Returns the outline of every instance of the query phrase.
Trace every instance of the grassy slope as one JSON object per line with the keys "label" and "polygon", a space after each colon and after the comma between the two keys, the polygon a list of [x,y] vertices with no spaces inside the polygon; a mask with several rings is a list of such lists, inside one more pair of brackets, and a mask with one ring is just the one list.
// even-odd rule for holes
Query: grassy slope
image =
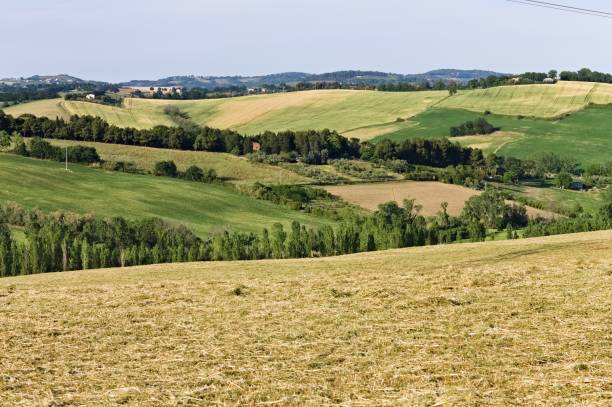
{"label": "grassy slope", "polygon": [[[504,140],[501,144],[496,141],[497,134],[475,140],[471,138],[457,138],[464,144],[475,144],[490,143],[484,150],[495,151],[501,154],[522,158],[526,158],[535,152],[553,152],[563,156],[572,157],[584,163],[601,163],[612,159],[612,136],[610,132],[612,125],[612,106],[590,106],[583,110],[572,114],[562,120],[520,119],[516,117],[492,114],[486,116],[465,110],[434,108],[418,115],[410,121],[405,123],[403,128],[375,139],[388,138],[398,140],[409,138],[435,138],[448,137],[450,127],[484,116],[490,123],[506,132]],[[515,134],[508,138],[508,132]]]}
{"label": "grassy slope", "polygon": [[99,216],[122,216],[133,218],[156,216],[185,225],[201,235],[220,230],[228,226],[235,230],[260,232],[263,227],[269,227],[277,221],[289,225],[293,219],[317,227],[327,221],[242,195],[227,186],[209,185],[198,183],[150,176],[108,172],[72,164],[70,173],[65,172],[61,163],[31,159],[0,153],[0,201],[13,201],[28,207],[38,207],[46,211],[60,210],[81,213],[94,213]]}
{"label": "grassy slope", "polygon": [[488,110],[494,113],[508,115],[519,115],[546,118],[556,117],[563,114],[580,110],[590,103],[601,104],[607,104],[612,103],[612,85],[583,82],[560,82],[554,85],[526,85],[497,87],[471,91],[462,91],[457,95],[442,102],[441,107],[465,109],[480,112]]}
{"label": "grassy slope", "polygon": [[593,190],[586,192],[575,191],[556,188],[551,185],[545,186],[516,185],[496,184],[497,187],[510,192],[518,196],[524,196],[535,199],[542,203],[546,209],[557,212],[572,210],[576,205],[580,205],[586,212],[594,212],[598,211],[602,204],[600,197],[599,192]]}
{"label": "grassy slope", "polygon": [[[0,370],[6,379],[0,382],[0,399],[7,404],[48,404],[103,405],[126,403],[133,405],[199,405],[275,403],[279,405],[606,405],[609,401],[609,383],[612,372],[609,311],[612,280],[612,231],[514,241],[418,248],[322,259],[249,262],[182,264],[41,275],[0,279]],[[234,295],[239,286],[243,295]]]}
{"label": "grassy slope", "polygon": [[303,177],[279,167],[254,163],[243,157],[239,157],[229,154],[198,151],[185,151],[121,145],[90,142],[59,140],[48,140],[54,145],[62,146],[71,145],[82,145],[91,146],[95,148],[103,160],[110,161],[127,161],[135,163],[139,168],[151,171],[157,161],[172,160],[176,163],[179,170],[184,171],[189,165],[196,165],[208,169],[214,169],[220,177],[235,183],[251,184],[256,182],[269,183],[299,184],[313,182],[309,178]]}

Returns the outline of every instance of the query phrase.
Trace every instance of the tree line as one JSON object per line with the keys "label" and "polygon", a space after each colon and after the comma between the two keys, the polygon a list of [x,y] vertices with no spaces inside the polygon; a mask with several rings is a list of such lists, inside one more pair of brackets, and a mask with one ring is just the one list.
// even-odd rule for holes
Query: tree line
{"label": "tree line", "polygon": [[[527,218],[525,206],[506,203],[504,193],[492,189],[469,199],[459,217],[449,216],[445,202],[436,216],[427,219],[419,213],[420,207],[412,200],[405,200],[402,207],[394,202],[381,204],[376,212],[368,216],[352,215],[335,227],[325,226],[315,231],[294,221],[288,230],[278,223],[258,234],[226,231],[202,239],[183,226],[176,226],[157,218],[130,220],[119,217],[107,219],[63,213],[44,214],[38,210],[28,210],[11,203],[0,206],[0,277],[68,270],[190,261],[208,261],[293,258],[328,256],[387,249],[448,243],[467,240],[480,241],[485,239],[490,231],[508,230],[508,237],[516,238],[516,228],[524,228],[526,237],[597,230],[612,228],[612,190],[604,199],[604,204],[596,214],[583,214],[575,217],[546,220]],[[9,225],[23,227],[25,240],[13,239]],[[261,191],[265,194],[293,196],[297,191]]]}
{"label": "tree line", "polygon": [[224,152],[240,155],[253,153],[255,145],[259,153],[270,154],[293,153],[307,163],[314,164],[326,163],[327,159],[360,158],[367,160],[376,160],[401,159],[414,164],[441,166],[464,164],[469,163],[472,156],[482,156],[482,151],[464,147],[446,140],[407,140],[400,143],[385,140],[375,145],[367,142],[361,143],[356,138],[349,139],[331,130],[287,131],[275,133],[269,131],[253,136],[246,136],[227,129],[223,130],[206,127],[187,129],[180,127],[157,126],[151,129],[122,128],[109,124],[101,118],[89,116],[73,116],[68,120],[58,118],[54,120],[43,117],[38,118],[32,115],[25,115],[15,118],[0,111],[0,129],[10,133],[16,132],[25,137],[34,137],[99,142],[185,150]]}
{"label": "tree line", "polygon": [[[191,261],[269,259],[329,256],[367,251],[445,243],[464,239],[481,240],[486,236],[486,227],[502,227],[511,223],[517,227],[526,221],[518,216],[507,216],[516,210],[506,206],[499,196],[485,195],[474,199],[473,208],[462,217],[450,217],[444,205],[436,218],[428,219],[419,214],[419,207],[411,200],[405,201],[403,207],[394,202],[382,204],[371,216],[352,215],[335,227],[325,226],[315,231],[294,221],[288,231],[278,223],[258,234],[226,231],[203,238],[198,237],[186,228],[169,224],[160,219],[129,220],[119,217],[108,219],[61,213],[44,214],[37,210],[27,210],[11,202],[0,207],[0,276],[6,276],[94,268]],[[25,240],[13,239],[8,225],[19,226],[25,230]],[[282,194],[292,194],[296,191],[283,191]],[[271,191],[261,193],[277,193]]]}
{"label": "tree line", "polygon": [[54,146],[39,137],[32,138],[28,146],[20,135],[15,135],[14,142],[15,146],[13,152],[19,155],[35,158],[59,161],[67,161],[73,163],[90,164],[102,162],[95,148],[91,147],[76,145],[78,146],[69,146],[65,148]]}
{"label": "tree line", "polygon": [[580,70],[575,72],[571,71],[562,71],[559,75],[561,80],[568,81],[598,82],[599,83],[612,83],[612,74],[604,73],[590,70],[589,68],[584,68]]}

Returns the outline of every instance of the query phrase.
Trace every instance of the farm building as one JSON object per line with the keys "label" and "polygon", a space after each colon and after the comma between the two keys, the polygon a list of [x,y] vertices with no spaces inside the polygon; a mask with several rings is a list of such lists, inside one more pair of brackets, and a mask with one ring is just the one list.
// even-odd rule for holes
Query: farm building
{"label": "farm building", "polygon": [[96,97],[95,94],[88,94],[84,97],[88,100],[95,100]]}
{"label": "farm building", "polygon": [[580,181],[575,181],[571,183],[570,188],[571,190],[580,191],[588,191],[590,188],[590,186]]}

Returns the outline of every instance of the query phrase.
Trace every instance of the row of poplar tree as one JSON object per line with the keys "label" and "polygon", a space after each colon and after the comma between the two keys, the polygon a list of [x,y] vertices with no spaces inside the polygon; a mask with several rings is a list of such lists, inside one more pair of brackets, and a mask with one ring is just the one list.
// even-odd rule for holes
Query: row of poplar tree
{"label": "row of poplar tree", "polygon": [[[191,261],[264,259],[328,256],[368,251],[451,242],[468,238],[479,240],[483,237],[486,225],[482,224],[475,226],[448,215],[444,207],[438,216],[429,220],[418,213],[413,201],[406,201],[402,208],[395,203],[382,204],[372,216],[354,216],[333,227],[325,226],[314,230],[294,221],[288,230],[278,223],[258,234],[226,231],[202,239],[183,226],[172,225],[160,219],[130,220],[119,217],[104,219],[94,217],[60,213],[45,214],[37,210],[27,210],[15,204],[6,204],[0,207],[0,276],[8,276],[70,270]],[[25,237],[20,239],[13,238],[9,225],[23,228]]]}
{"label": "row of poplar tree", "polygon": [[[274,224],[270,230],[264,229],[261,234],[225,231],[202,239],[185,227],[170,224],[158,218],[139,220],[129,220],[119,217],[104,219],[88,216],[60,213],[45,214],[37,210],[27,210],[15,204],[6,204],[0,207],[0,277],[71,270],[191,261],[269,259],[328,256],[405,247],[429,245],[469,240],[476,241],[484,240],[490,230],[508,230],[508,237],[515,238],[515,228],[524,228],[524,237],[537,236],[612,228],[612,199],[607,200],[597,213],[553,220],[529,219],[524,206],[507,204],[499,191],[491,190],[469,199],[460,217],[449,216],[444,203],[436,216],[427,218],[419,214],[419,209],[412,200],[406,200],[401,208],[395,201],[383,204],[370,216],[354,215],[333,227],[325,226],[315,230],[293,221],[288,231],[281,223]],[[24,237],[19,239],[13,237],[9,225],[23,228]]]}

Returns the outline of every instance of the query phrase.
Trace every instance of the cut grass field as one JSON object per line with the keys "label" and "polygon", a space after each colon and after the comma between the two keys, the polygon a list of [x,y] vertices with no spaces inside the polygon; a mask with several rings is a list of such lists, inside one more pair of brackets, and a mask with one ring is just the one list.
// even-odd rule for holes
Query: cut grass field
{"label": "cut grass field", "polygon": [[239,231],[258,232],[276,222],[288,225],[294,220],[313,226],[321,226],[329,221],[240,194],[229,186],[206,184],[159,177],[112,172],[76,165],[70,165],[71,172],[66,172],[61,163],[32,159],[6,154],[0,154],[0,202],[14,201],[28,208],[37,207],[45,211],[64,211],[78,213],[93,213],[101,217],[121,216],[132,219],[155,216],[176,223],[185,225],[201,236],[228,228]]}
{"label": "cut grass field", "polygon": [[51,144],[58,146],[82,145],[94,147],[102,159],[106,161],[119,161],[132,162],[139,168],[148,171],[152,171],[157,161],[171,160],[175,162],[179,170],[183,171],[191,165],[195,165],[207,169],[214,169],[220,177],[231,182],[241,184],[251,184],[258,182],[269,184],[279,183],[288,184],[303,184],[312,183],[312,180],[277,166],[254,163],[245,158],[229,154],[198,151],[186,151],[101,143],[48,139]]}
{"label": "cut grass field", "polygon": [[610,352],[612,272],[612,231],[511,241],[415,248],[321,259],[181,264],[38,275],[0,279],[0,399],[4,405],[498,405],[609,405],[612,358]]}
{"label": "cut grass field", "polygon": [[458,137],[451,139],[466,145],[481,145],[486,151],[525,159],[538,152],[552,152],[565,157],[573,158],[585,164],[606,162],[612,160],[612,106],[602,106],[592,105],[561,120],[523,119],[495,114],[485,115],[465,110],[434,108],[422,113],[405,123],[397,130],[374,139],[374,142],[387,138],[397,141],[412,138],[438,138],[449,137],[450,127],[482,117],[496,127],[501,128],[502,132],[475,138]]}
{"label": "cut grass field", "polygon": [[[422,206],[421,213],[426,216],[434,216],[440,211],[442,202],[448,202],[447,210],[450,215],[457,216],[461,213],[465,203],[468,199],[479,194],[480,192],[463,186],[434,182],[400,181],[402,182],[390,182],[367,184],[332,186],[324,188],[330,193],[340,197],[346,201],[369,210],[374,210],[382,203],[394,201],[401,205],[405,199],[415,199],[415,203]],[[555,217],[554,213],[533,208],[528,208],[528,214],[533,217],[539,216],[546,218]]]}

